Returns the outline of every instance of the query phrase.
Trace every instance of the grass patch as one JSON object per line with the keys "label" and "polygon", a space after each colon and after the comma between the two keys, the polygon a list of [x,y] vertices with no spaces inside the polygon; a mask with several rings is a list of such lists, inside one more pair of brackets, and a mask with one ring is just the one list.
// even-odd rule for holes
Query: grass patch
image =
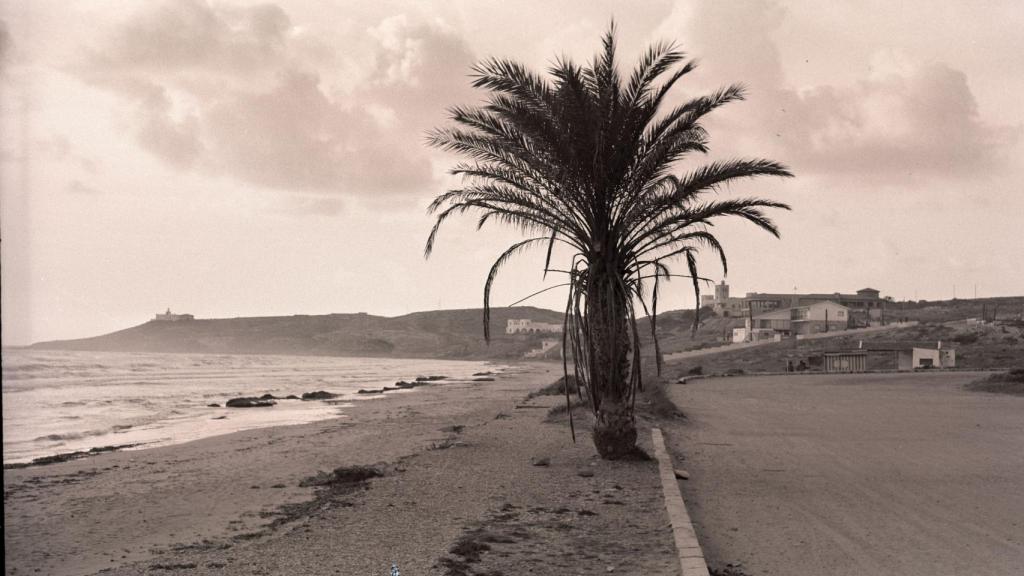
{"label": "grass patch", "polygon": [[[548,410],[546,421],[551,422],[561,421],[563,419],[567,419],[569,409],[565,403],[558,403]],[[589,404],[584,400],[582,400],[575,396],[571,400],[571,407],[574,418],[585,414],[589,414]]]}
{"label": "grass patch", "polygon": [[1024,396],[1024,368],[1017,368],[1006,372],[994,374],[973,382],[966,384],[965,388],[969,390],[992,393],[998,393]]}
{"label": "grass patch", "polygon": [[570,375],[560,378],[551,384],[528,394],[527,399],[531,399],[540,396],[564,396],[566,393],[566,387],[568,387],[568,392],[574,394],[578,392],[578,385],[574,376]]}
{"label": "grass patch", "polygon": [[644,390],[639,393],[637,405],[638,411],[657,419],[671,419],[685,417],[679,409],[668,397],[667,392],[669,385],[666,380],[659,378],[651,378],[644,382]]}

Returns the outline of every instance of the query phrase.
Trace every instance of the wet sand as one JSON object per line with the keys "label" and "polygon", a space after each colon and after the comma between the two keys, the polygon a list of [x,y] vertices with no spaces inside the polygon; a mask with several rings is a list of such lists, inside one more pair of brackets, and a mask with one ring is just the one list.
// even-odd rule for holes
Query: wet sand
{"label": "wet sand", "polygon": [[[574,445],[564,423],[544,422],[550,406],[564,400],[547,396],[524,401],[526,394],[558,378],[560,365],[534,363],[521,365],[491,382],[444,382],[359,403],[347,417],[305,425],[252,430],[168,447],[103,454],[86,459],[4,472],[6,574],[304,574],[385,574],[394,561],[404,574],[555,573],[677,574],[654,462],[603,462],[598,459],[585,429]],[[318,472],[353,465],[373,465],[384,474],[335,493],[301,483]]]}
{"label": "wet sand", "polygon": [[1024,397],[965,391],[961,386],[984,375],[969,373],[930,373],[703,379],[671,387],[670,397],[689,417],[685,424],[671,426],[667,436],[676,458],[683,456],[692,479],[682,485],[703,548],[712,568],[740,562],[742,572],[751,575],[838,575],[890,574],[932,576],[968,574],[1008,576],[1024,573]]}

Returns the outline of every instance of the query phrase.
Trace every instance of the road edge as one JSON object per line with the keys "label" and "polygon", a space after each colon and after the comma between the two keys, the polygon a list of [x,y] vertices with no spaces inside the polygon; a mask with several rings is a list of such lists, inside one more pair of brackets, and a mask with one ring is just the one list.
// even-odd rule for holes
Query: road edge
{"label": "road edge", "polygon": [[669,517],[681,570],[682,576],[710,576],[705,559],[676,479],[671,457],[665,446],[663,432],[655,426],[651,432],[655,456],[658,462],[659,470],[666,510]]}

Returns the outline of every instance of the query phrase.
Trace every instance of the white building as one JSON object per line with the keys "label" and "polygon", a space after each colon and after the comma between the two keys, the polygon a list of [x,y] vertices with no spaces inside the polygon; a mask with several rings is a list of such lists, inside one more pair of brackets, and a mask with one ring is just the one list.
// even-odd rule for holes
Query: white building
{"label": "white building", "polygon": [[954,349],[943,349],[940,342],[936,349],[914,347],[898,351],[897,366],[898,370],[912,370],[924,368],[954,368],[956,365],[956,354]]}
{"label": "white building", "polygon": [[550,323],[534,322],[529,319],[508,319],[506,329],[506,334],[552,333],[561,333],[563,330],[563,325]]}

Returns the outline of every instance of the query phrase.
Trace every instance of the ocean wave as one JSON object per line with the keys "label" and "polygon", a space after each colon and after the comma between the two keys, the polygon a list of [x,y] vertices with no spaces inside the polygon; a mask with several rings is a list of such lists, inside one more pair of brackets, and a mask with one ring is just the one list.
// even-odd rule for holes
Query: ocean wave
{"label": "ocean wave", "polygon": [[87,432],[85,433],[77,433],[51,434],[38,437],[33,440],[38,441],[55,441],[75,440],[83,438],[87,436],[96,435],[99,434],[92,434]]}
{"label": "ocean wave", "polygon": [[111,428],[96,430],[90,430],[79,432],[55,433],[42,436],[35,438],[34,441],[41,442],[61,442],[73,440],[78,440],[89,437],[101,436],[113,433],[122,433],[136,426],[133,424],[115,424]]}

